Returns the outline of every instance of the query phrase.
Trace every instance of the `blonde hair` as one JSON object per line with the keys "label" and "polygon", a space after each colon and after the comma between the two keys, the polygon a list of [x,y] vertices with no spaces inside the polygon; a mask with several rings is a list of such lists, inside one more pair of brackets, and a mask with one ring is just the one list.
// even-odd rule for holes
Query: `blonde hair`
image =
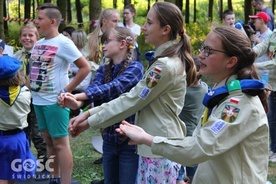
{"label": "blonde hair", "polygon": [[25,24],[21,27],[20,32],[20,36],[21,36],[24,29],[31,29],[35,31],[35,34],[37,38],[38,41],[39,37],[39,34],[37,29],[34,23],[33,22],[29,22]]}
{"label": "blonde hair", "polygon": [[[112,28],[106,31],[103,35],[101,39],[102,44],[103,43],[108,40],[109,35],[112,33],[117,39],[119,41],[125,40],[127,44],[127,51],[125,60],[123,62],[123,66],[120,71],[119,74],[123,73],[133,59],[133,45],[135,41],[134,35],[132,33],[128,28],[124,27],[119,27],[115,28]],[[105,82],[107,83],[107,82],[111,81],[111,69],[113,64],[112,60],[112,58],[106,66]]]}
{"label": "blonde hair", "polygon": [[87,40],[87,35],[85,31],[83,30],[75,30],[77,31],[73,31],[72,34],[72,40],[75,44],[79,50],[84,48],[85,45],[88,39]]}
{"label": "blonde hair", "polygon": [[103,58],[99,58],[100,54],[100,50],[101,48],[99,46],[100,42],[99,35],[101,30],[102,24],[103,19],[109,19],[112,14],[116,13],[120,14],[119,13],[116,9],[112,8],[108,8],[108,9],[103,10],[101,14],[100,15],[97,27],[95,29],[90,35],[88,42],[89,48],[89,52],[88,59],[95,62],[95,63],[99,64],[99,60]]}

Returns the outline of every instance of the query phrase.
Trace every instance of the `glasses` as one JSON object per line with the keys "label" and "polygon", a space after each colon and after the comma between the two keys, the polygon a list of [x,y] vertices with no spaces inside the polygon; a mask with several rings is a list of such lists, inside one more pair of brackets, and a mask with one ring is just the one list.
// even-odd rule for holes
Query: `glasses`
{"label": "glasses", "polygon": [[119,41],[116,39],[108,39],[102,42],[104,43],[101,43],[106,45],[112,41]]}
{"label": "glasses", "polygon": [[209,46],[205,46],[204,43],[201,47],[200,52],[204,51],[203,52],[204,56],[207,57],[209,56],[211,51],[215,51],[223,53],[227,54],[226,53],[225,51],[222,51],[210,48]]}

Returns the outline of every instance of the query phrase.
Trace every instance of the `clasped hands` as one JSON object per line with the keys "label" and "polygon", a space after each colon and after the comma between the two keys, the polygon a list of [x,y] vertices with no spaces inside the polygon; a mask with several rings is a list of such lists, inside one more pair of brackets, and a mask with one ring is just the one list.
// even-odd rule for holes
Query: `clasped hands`
{"label": "clasped hands", "polygon": [[[88,118],[90,115],[88,111],[86,111],[71,119],[70,120],[68,128],[68,130],[73,138],[77,136],[82,132],[89,128],[88,119]],[[62,107],[64,108],[67,107],[74,110],[79,108],[81,106],[81,102],[76,99],[75,95],[72,94],[68,92],[61,92],[58,97],[58,104]]]}

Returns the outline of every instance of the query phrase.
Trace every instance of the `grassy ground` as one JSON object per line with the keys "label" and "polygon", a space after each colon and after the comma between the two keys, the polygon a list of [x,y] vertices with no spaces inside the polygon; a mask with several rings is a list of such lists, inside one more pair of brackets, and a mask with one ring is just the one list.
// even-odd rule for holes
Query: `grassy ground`
{"label": "grassy ground", "polygon": [[[99,131],[93,131],[91,128],[76,138],[70,138],[71,143],[71,147],[73,154],[74,159],[73,178],[77,180],[82,184],[88,184],[92,181],[90,180],[98,179],[102,179],[103,177],[102,169],[102,165],[97,165],[93,164],[93,161],[101,157],[101,155],[97,152],[96,152],[91,143],[91,140],[92,136],[99,135]],[[276,184],[276,163],[270,163],[269,166],[269,170],[268,179],[271,183]]]}

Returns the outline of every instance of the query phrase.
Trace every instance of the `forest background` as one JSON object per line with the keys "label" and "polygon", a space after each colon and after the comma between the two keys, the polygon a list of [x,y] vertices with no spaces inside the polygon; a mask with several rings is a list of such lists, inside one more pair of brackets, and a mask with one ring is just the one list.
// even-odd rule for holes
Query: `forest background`
{"label": "forest background", "polygon": [[[116,8],[122,13],[124,5],[129,4],[134,4],[137,11],[136,17],[134,21],[141,26],[146,22],[146,15],[149,9],[158,0],[69,0],[0,0],[0,17],[4,17],[0,21],[0,38],[3,38],[7,44],[13,46],[15,51],[22,47],[18,39],[20,27],[27,21],[33,21],[36,15],[36,7],[45,2],[49,2],[56,3],[61,10],[64,21],[59,28],[61,30],[67,26],[72,26],[78,29],[83,29],[89,34],[94,28],[92,24],[98,17],[101,11],[106,8]],[[249,15],[255,14],[251,4],[251,0],[165,0],[176,4],[182,10],[185,22],[184,30],[190,38],[193,49],[193,55],[198,55],[200,47],[209,31],[214,27],[222,24],[221,19],[222,12],[227,9],[233,10],[236,15],[236,20],[242,20],[246,24],[249,20]],[[91,137],[99,135],[99,132],[90,129],[85,132],[76,138],[70,138],[71,146],[74,158],[74,162],[73,177],[83,184],[89,183],[94,179],[101,179],[103,176],[101,165],[96,165],[92,162],[100,157],[100,154],[94,150],[91,144]],[[144,57],[145,51],[153,50],[153,46],[144,43],[144,37],[142,33],[138,38],[139,49],[142,55],[143,64],[147,66],[147,62]],[[268,180],[276,184],[276,164],[269,163],[269,171]],[[267,0],[266,5],[270,7],[274,13],[275,0]],[[212,83],[206,79],[208,84]]]}

